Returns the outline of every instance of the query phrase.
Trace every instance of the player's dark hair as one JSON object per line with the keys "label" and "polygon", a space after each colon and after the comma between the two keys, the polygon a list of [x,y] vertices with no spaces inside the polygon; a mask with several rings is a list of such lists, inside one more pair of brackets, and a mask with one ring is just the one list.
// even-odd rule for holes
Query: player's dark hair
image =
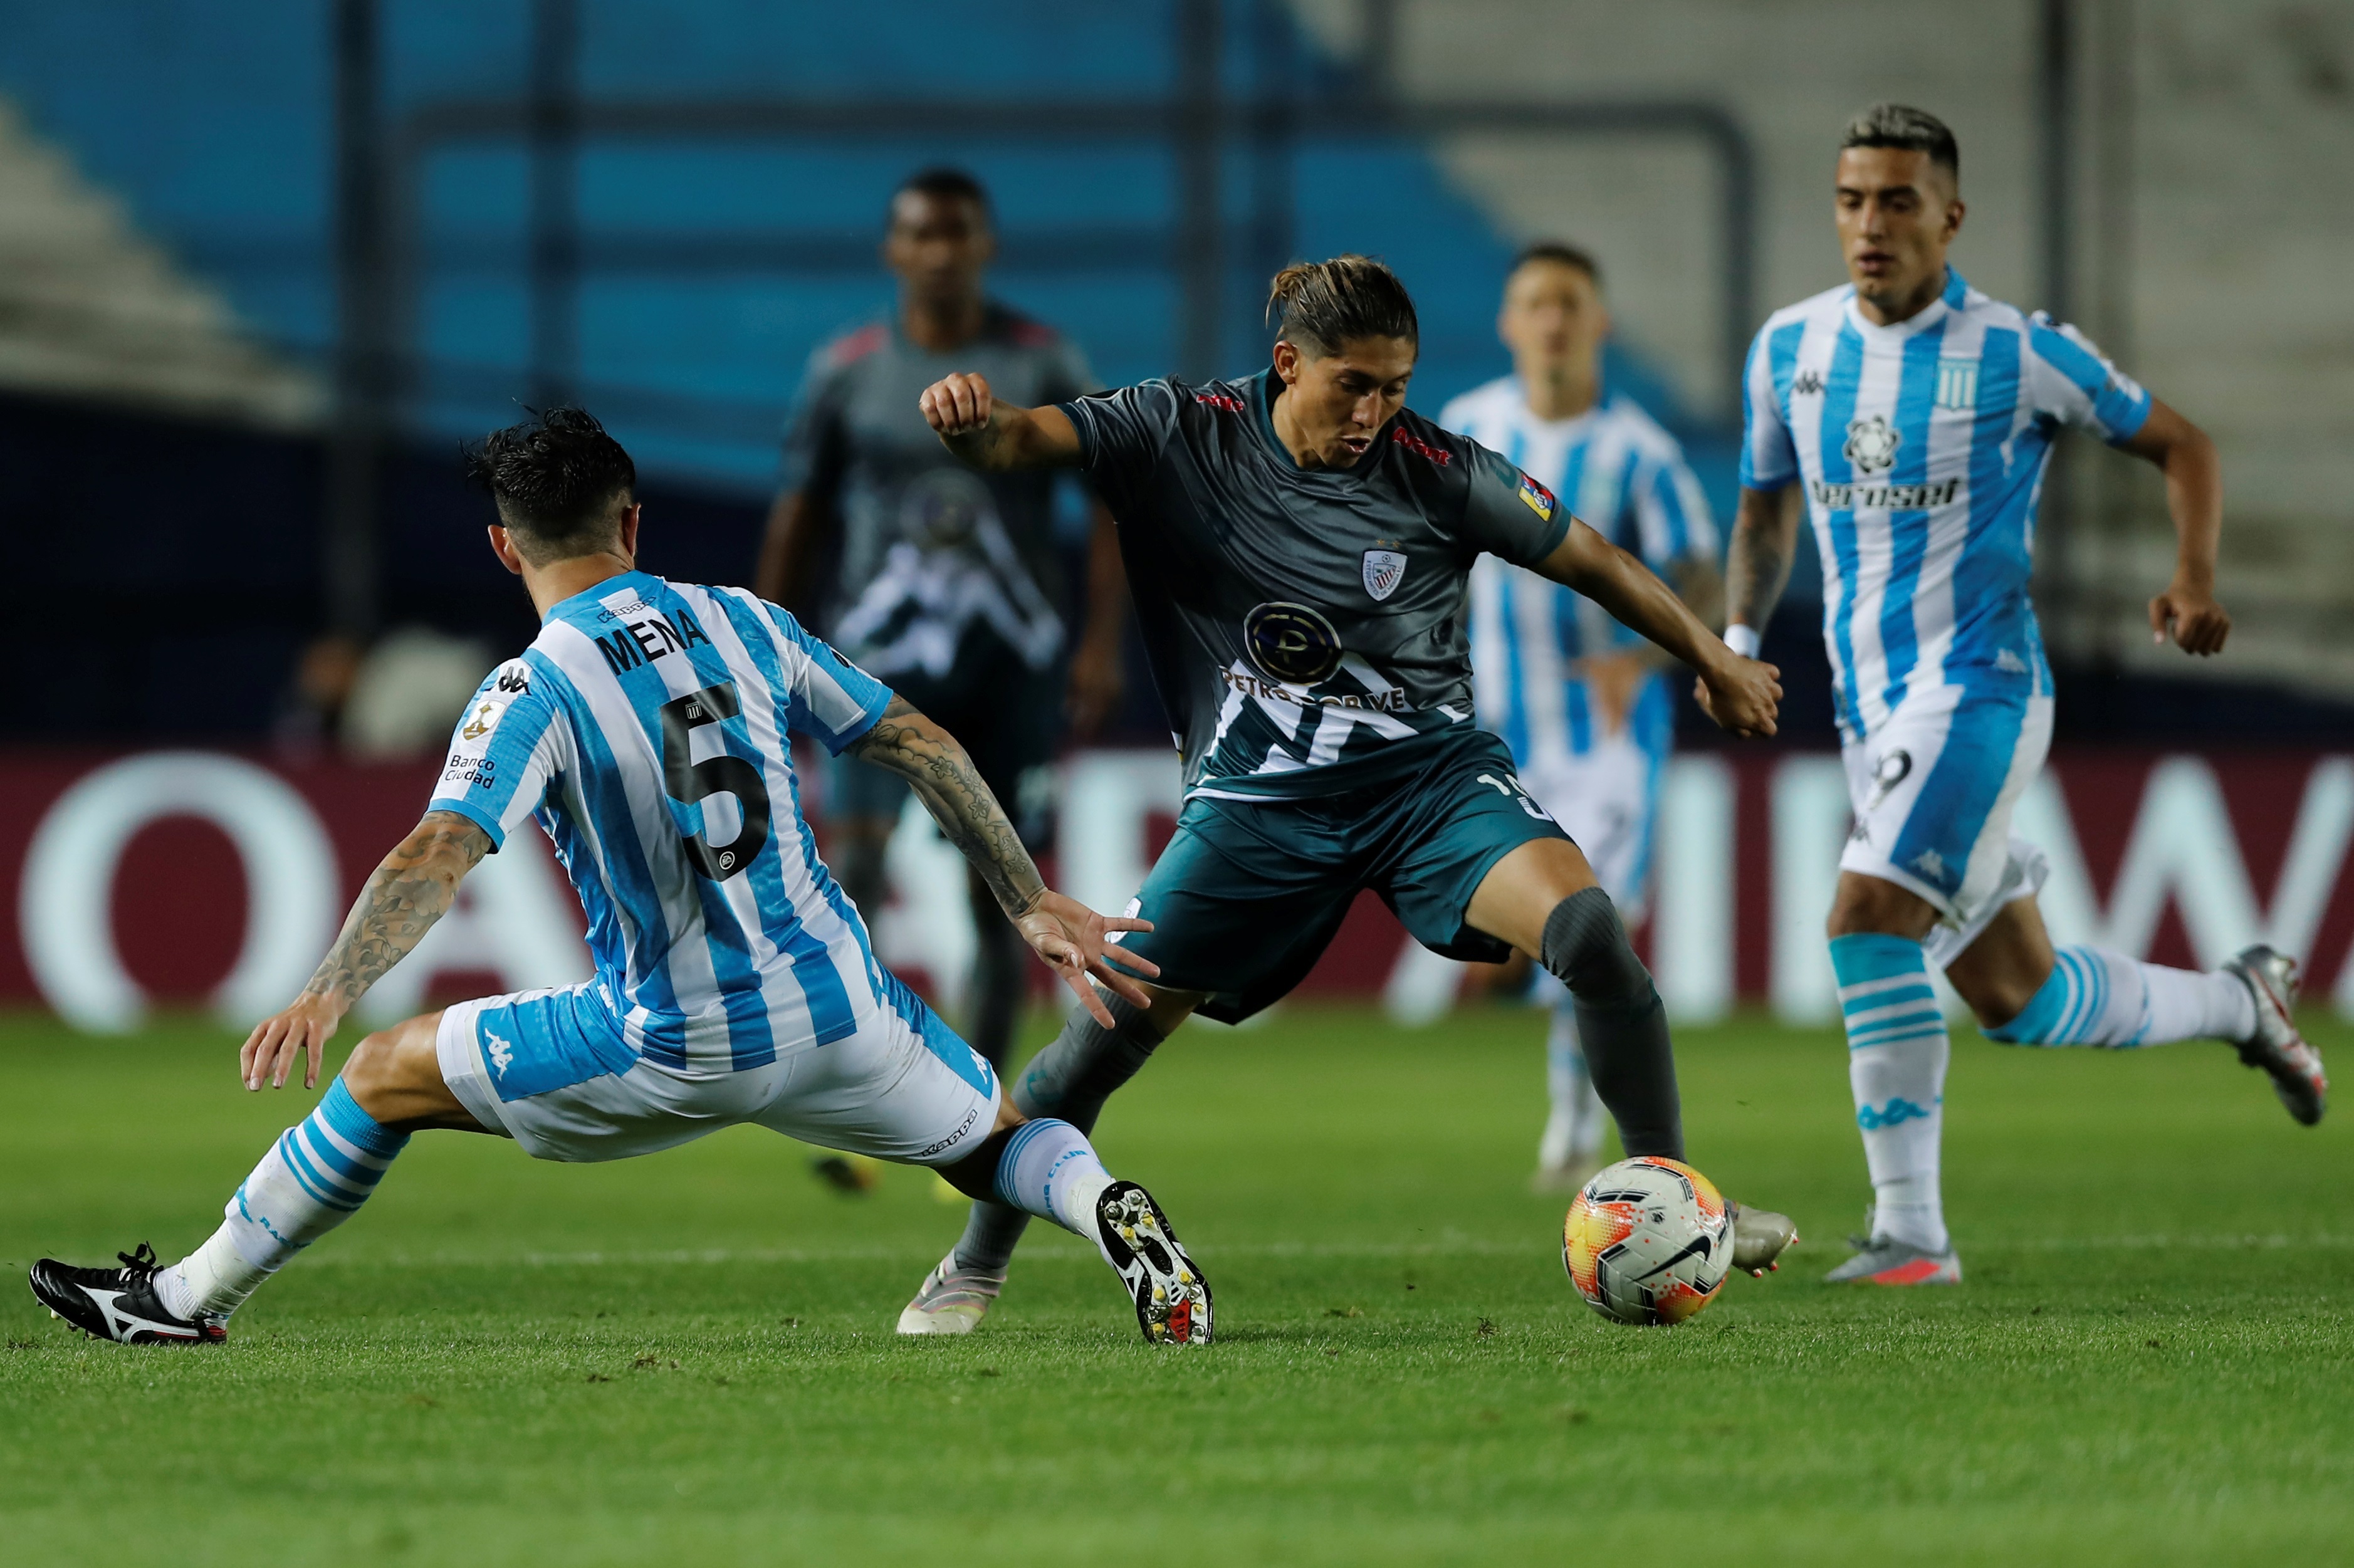
{"label": "player's dark hair", "polygon": [[1506,274],[1508,278],[1516,273],[1524,266],[1535,262],[1546,262],[1567,266],[1584,271],[1598,290],[1602,284],[1602,272],[1591,253],[1562,241],[1543,240],[1526,245],[1513,257]]}
{"label": "player's dark hair", "polygon": [[620,512],[634,499],[635,471],[631,458],[594,417],[578,407],[559,407],[492,434],[464,453],[464,474],[492,495],[520,551],[535,565],[592,553],[614,542]]}
{"label": "player's dark hair", "polygon": [[1841,149],[1859,147],[1884,147],[1920,152],[1958,181],[1958,146],[1951,130],[1938,118],[1920,109],[1893,102],[1880,102],[1864,110],[1850,119],[1840,143]]}
{"label": "player's dark hair", "polygon": [[1273,278],[1266,315],[1278,323],[1278,336],[1317,357],[1330,356],[1348,342],[1364,338],[1394,337],[1418,344],[1418,321],[1413,302],[1397,276],[1382,262],[1362,255],[1345,254],[1320,263],[1292,263]]}
{"label": "player's dark hair", "polygon": [[992,217],[991,203],[985,188],[978,178],[964,169],[948,165],[932,165],[918,170],[901,181],[893,192],[892,204],[895,207],[898,196],[914,193],[943,200],[963,199],[972,203],[986,221]]}

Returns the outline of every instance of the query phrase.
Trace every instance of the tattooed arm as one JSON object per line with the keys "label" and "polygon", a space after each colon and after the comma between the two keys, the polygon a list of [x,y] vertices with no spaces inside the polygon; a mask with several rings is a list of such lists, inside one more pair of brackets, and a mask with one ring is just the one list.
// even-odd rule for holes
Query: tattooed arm
{"label": "tattooed arm", "polygon": [[372,874],[327,954],[297,1000],[255,1027],[241,1051],[241,1075],[248,1090],[258,1090],[266,1075],[273,1087],[283,1087],[297,1054],[306,1056],[304,1087],[316,1087],[324,1044],[362,993],[411,951],[452,903],[459,885],[492,847],[482,828],[455,811],[430,811]]}
{"label": "tattooed arm", "polygon": [[1740,493],[1726,571],[1727,618],[1731,624],[1746,626],[1761,637],[1787,583],[1797,540],[1799,495],[1796,485],[1771,492],[1744,488]]}
{"label": "tattooed arm", "polygon": [[905,777],[949,839],[977,870],[1027,942],[1105,1025],[1114,1022],[1087,978],[1091,974],[1115,993],[1139,1006],[1149,1006],[1151,999],[1134,980],[1112,967],[1113,961],[1147,978],[1159,974],[1158,967],[1106,941],[1110,933],[1151,930],[1150,921],[1107,917],[1045,886],[1034,863],[960,742],[896,694],[872,728],[848,748],[852,755]]}

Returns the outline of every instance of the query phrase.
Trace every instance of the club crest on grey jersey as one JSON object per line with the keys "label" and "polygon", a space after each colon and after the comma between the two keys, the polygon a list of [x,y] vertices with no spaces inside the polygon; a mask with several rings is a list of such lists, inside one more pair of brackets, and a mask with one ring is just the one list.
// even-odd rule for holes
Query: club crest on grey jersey
{"label": "club crest on grey jersey", "polygon": [[1364,552],[1363,557],[1363,578],[1367,593],[1377,602],[1387,599],[1403,580],[1407,559],[1403,553],[1386,549],[1372,549]]}

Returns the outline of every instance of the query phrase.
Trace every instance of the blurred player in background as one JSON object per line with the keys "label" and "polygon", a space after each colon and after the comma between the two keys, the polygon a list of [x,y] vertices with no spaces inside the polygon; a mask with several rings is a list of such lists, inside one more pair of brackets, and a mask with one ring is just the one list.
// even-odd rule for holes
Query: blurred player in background
{"label": "blurred player in background", "polygon": [[[1211,1336],[1209,1292],[1142,1188],[1110,1179],[1076,1128],[1013,1112],[990,1066],[873,960],[864,927],[813,852],[797,801],[790,739],[801,735],[907,777],[949,837],[984,876],[1020,938],[1110,1022],[1088,976],[1140,1002],[1144,992],[1107,961],[1108,935],[1149,926],[1097,915],[1048,888],[967,753],[938,726],[778,609],[742,590],[671,583],[635,568],[641,517],[630,457],[585,411],[561,408],[491,437],[469,468],[496,500],[490,546],[522,580],[544,624],[532,647],[486,677],[452,737],[447,764],[420,823],[374,873],[302,994],[252,1032],[240,1056],[245,1088],[282,1087],[298,1058],[309,1088],[343,1016],[450,909],[463,877],[527,823],[546,831],[581,897],[597,974],[579,985],[479,999],[364,1037],[310,1118],[283,1134],[232,1196],[216,1234],[181,1262],[161,1267],[144,1245],[112,1269],[37,1262],[30,1283],[40,1301],[90,1335],[126,1343],[220,1342],[228,1319],[268,1277],[365,1203],[416,1131],[502,1133],[536,1159],[610,1160],[672,1147],[742,1122],[809,1142],[933,1168],[970,1195],[993,1194],[1087,1235],[1122,1277],[1150,1342],[1205,1342]],[[1109,955],[1145,976],[1152,965],[1114,948]]]}
{"label": "blurred player in background", "polygon": [[[945,451],[917,406],[924,387],[954,369],[980,370],[1022,403],[1053,403],[1092,391],[1096,383],[1078,348],[1053,330],[988,298],[982,281],[995,249],[989,202],[981,185],[962,171],[932,168],[909,177],[893,196],[882,256],[900,284],[896,313],[832,341],[814,355],[784,435],[782,482],[754,585],[761,596],[808,617],[861,666],[894,686],[959,737],[1032,848],[1040,847],[1051,810],[1054,759],[1066,730],[1090,736],[1119,702],[1125,591],[1111,521],[1097,506],[1090,536],[1084,628],[1074,647],[1066,633],[1054,514],[1055,477],[1046,473],[978,474]],[[824,822],[842,885],[871,922],[887,899],[885,851],[908,795],[907,781],[889,770],[846,758],[830,773]],[[1002,1069],[1026,992],[1024,946],[977,874],[969,883],[978,943],[966,1031],[977,1049]]]}
{"label": "blurred player in background", "polygon": [[[1246,379],[1192,385],[1170,377],[1038,408],[1000,401],[983,376],[951,375],[924,392],[924,410],[949,450],[990,472],[1083,468],[1115,510],[1156,687],[1179,747],[1186,793],[1176,832],[1129,910],[1154,922],[1127,948],[1158,966],[1146,1007],[1115,997],[1078,1012],[1014,1081],[1014,1102],[1091,1128],[1105,1102],[1193,1012],[1238,1022],[1289,993],[1322,954],[1360,891],[1375,890],[1419,941],[1447,956],[1500,960],[1519,950],[1572,991],[1593,1078],[1629,1153],[1683,1157],[1681,1106],[1664,1009],[1612,903],[1576,847],[1518,779],[1509,751],[1474,722],[1465,601],[1471,560],[1489,551],[1585,592],[1699,672],[1717,720],[1738,733],[1771,733],[1780,692],[1772,667],[1737,657],[1639,562],[1578,522],[1548,488],[1477,441],[1447,431],[1404,407],[1419,351],[1417,313],[1401,281],[1379,261],[1345,256],[1287,268],[1274,280],[1268,308],[1282,320],[1270,366]],[[901,1334],[969,1332],[998,1295],[1026,1215],[984,1201],[900,1318]],[[1733,1262],[1761,1270],[1793,1239],[1787,1216],[1735,1208]]]}
{"label": "blurred player in background", "polygon": [[1948,1038],[1927,970],[1940,966],[1991,1039],[2020,1044],[2127,1047],[2207,1037],[2234,1043],[2244,1063],[2264,1070],[2297,1122],[2319,1120],[2327,1086],[2320,1058],[2295,1028],[2296,964],[2266,946],[2249,947],[2216,973],[2177,970],[2088,946],[2052,948],[2035,899],[2047,870],[2040,850],[2009,832],[2014,804],[2042,765],[2052,728],[2052,681],[2028,591],[2036,506],[2052,441],[2065,426],[2082,428],[2162,469],[2179,546],[2174,580],[2148,603],[2152,637],[2203,657],[2221,651],[2231,622],[2213,595],[2222,492],[2213,445],[2193,424],[2110,365],[2075,329],[1988,299],[1946,264],[1964,217],[1956,141],[1942,122],[1917,109],[1882,103],[1850,123],[1836,168],[1835,221],[1851,282],[1776,313],[1755,337],[1745,373],[1746,437],[1728,574],[1732,646],[1754,653],[1786,580],[1797,527],[1786,491],[1801,482],[1825,578],[1825,630],[1854,819],[1828,930],[1850,1050],[1850,1081],[1876,1197],[1870,1231],[1829,1279],[1898,1285],[1958,1283],[1962,1268],[1941,1213],[1939,1150]]}
{"label": "blurred player in background", "polygon": [[[1525,784],[1585,853],[1596,876],[1632,927],[1645,913],[1657,800],[1673,735],[1672,658],[1572,589],[1493,556],[1481,556],[1471,572],[1471,652],[1479,722],[1504,737]],[[1549,487],[1583,521],[1668,581],[1702,621],[1716,625],[1723,602],[1717,537],[1703,495],[1675,440],[1623,392],[1604,393],[1601,346],[1611,326],[1596,263],[1583,250],[1549,242],[1522,250],[1508,273],[1497,327],[1515,371],[1450,401],[1438,422],[1495,450]],[[1600,1165],[1606,1118],[1578,1043],[1575,999],[1556,983],[1547,1047],[1548,1114],[1533,1182],[1539,1191],[1575,1191]]]}

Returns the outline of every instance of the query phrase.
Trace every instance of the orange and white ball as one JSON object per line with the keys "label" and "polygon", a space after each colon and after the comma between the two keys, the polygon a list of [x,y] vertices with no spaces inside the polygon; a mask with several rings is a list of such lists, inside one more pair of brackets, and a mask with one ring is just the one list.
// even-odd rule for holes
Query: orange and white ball
{"label": "orange and white ball", "polygon": [[1595,1311],[1615,1321],[1635,1325],[1674,1324],[1696,1316],[1715,1297],[1731,1268],[1734,1239],[1730,1207],[1708,1177],[1679,1160],[1646,1156],[1621,1160],[1598,1172],[1582,1188],[1564,1220],[1563,1256],[1571,1282]]}

